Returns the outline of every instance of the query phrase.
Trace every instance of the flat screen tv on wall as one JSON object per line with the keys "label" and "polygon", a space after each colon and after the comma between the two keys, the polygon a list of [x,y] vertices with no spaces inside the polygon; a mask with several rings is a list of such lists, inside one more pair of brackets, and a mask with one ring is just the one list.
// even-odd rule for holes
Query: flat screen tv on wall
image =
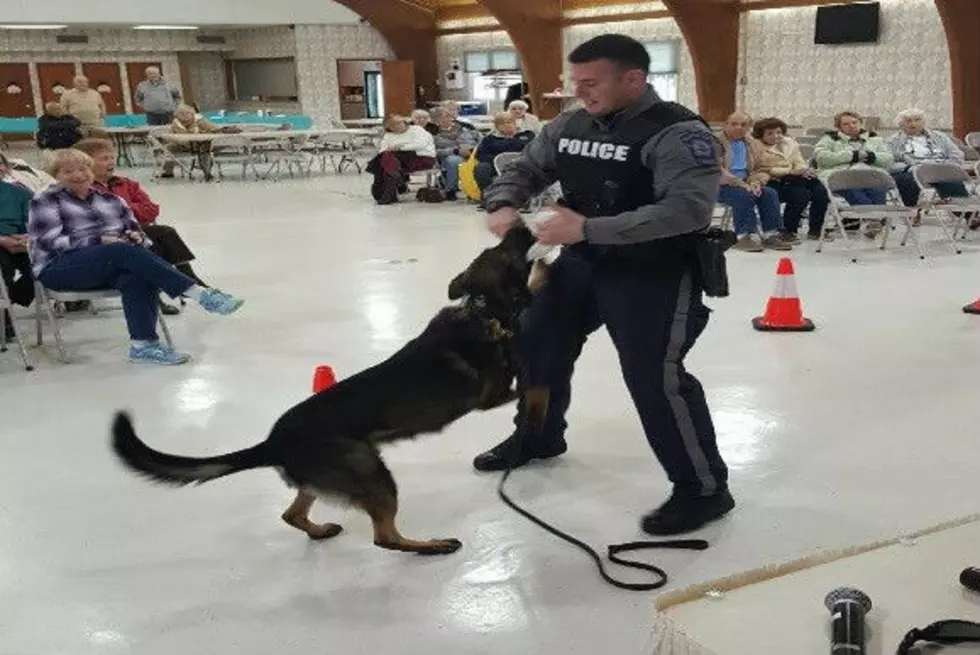
{"label": "flat screen tv on wall", "polygon": [[815,35],[815,44],[843,44],[878,43],[880,31],[880,2],[861,2],[850,4],[821,6],[817,8]]}

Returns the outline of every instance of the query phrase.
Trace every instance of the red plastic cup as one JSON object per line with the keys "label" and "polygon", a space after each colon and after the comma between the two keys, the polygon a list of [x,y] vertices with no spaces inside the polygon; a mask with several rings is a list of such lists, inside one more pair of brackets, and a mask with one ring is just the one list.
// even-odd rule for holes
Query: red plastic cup
{"label": "red plastic cup", "polygon": [[333,370],[330,366],[323,365],[316,367],[313,380],[313,393],[316,394],[336,384],[336,378]]}

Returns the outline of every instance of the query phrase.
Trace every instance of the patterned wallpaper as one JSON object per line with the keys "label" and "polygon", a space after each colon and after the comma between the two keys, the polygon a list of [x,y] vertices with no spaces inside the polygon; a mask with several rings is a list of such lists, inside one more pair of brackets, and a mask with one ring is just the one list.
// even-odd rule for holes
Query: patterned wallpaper
{"label": "patterned wallpaper", "polygon": [[184,63],[188,76],[185,86],[189,86],[195,102],[201,111],[218,110],[226,107],[226,84],[224,62],[224,57],[221,53],[204,52],[180,53],[180,60]]}
{"label": "patterned wallpaper", "polygon": [[944,30],[933,0],[882,0],[882,29],[880,42],[875,45],[814,45],[813,40],[816,8],[812,7],[756,11],[747,13],[741,68],[746,82],[740,89],[740,105],[755,116],[777,114],[792,123],[816,116],[831,116],[844,109],[853,109],[865,115],[881,117],[881,126],[893,126],[896,113],[911,106],[926,112],[932,125],[945,129],[953,124],[948,50]]}
{"label": "patterned wallpaper", "polygon": [[303,112],[311,116],[319,126],[329,125],[331,120],[340,118],[337,59],[372,59],[383,60],[395,58],[387,41],[372,27],[365,25],[295,25],[295,49],[300,98]]}
{"label": "patterned wallpaper", "polygon": [[231,58],[240,59],[294,57],[296,53],[296,39],[295,30],[287,26],[263,27],[231,30],[229,41],[234,44],[234,50],[231,54]]}

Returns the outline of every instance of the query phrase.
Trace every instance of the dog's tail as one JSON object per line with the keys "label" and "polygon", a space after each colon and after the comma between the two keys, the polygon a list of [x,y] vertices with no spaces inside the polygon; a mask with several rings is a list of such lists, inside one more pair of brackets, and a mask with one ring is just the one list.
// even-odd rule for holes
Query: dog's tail
{"label": "dog's tail", "polygon": [[145,444],[136,434],[130,418],[125,412],[117,412],[113,423],[111,445],[114,452],[127,467],[137,473],[158,482],[180,486],[203,483],[245,470],[274,465],[266,445],[262,443],[252,447],[225,455],[203,458],[176,456],[156,451]]}

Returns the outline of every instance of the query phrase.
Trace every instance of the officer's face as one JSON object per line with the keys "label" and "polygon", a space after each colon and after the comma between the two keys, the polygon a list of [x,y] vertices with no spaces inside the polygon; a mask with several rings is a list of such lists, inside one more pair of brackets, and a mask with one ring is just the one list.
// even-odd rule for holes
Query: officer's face
{"label": "officer's face", "polygon": [[596,61],[572,64],[571,72],[576,95],[583,103],[588,113],[594,115],[604,115],[625,107],[637,97],[645,88],[646,79],[641,70],[625,70],[611,61],[602,59]]}

